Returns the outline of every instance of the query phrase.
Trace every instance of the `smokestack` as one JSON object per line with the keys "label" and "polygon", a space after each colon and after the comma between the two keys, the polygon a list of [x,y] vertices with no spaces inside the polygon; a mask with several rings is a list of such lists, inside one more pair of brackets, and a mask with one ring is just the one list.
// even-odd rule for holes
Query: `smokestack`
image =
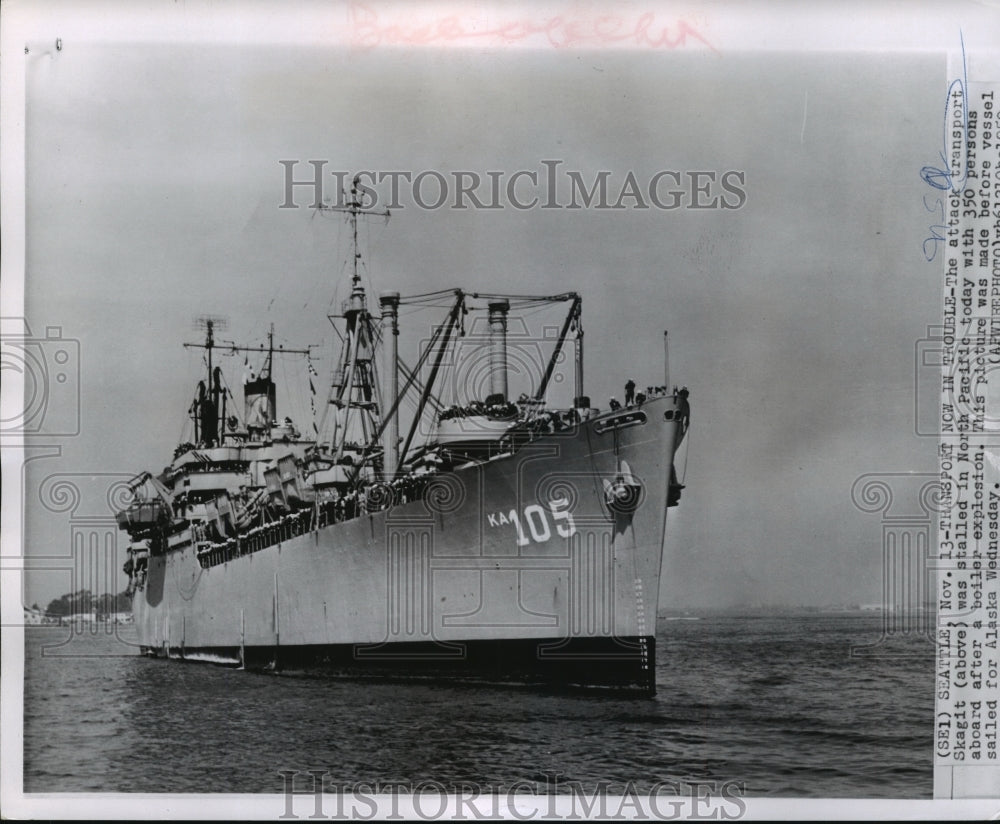
{"label": "smokestack", "polygon": [[[383,423],[397,401],[398,395],[398,318],[399,292],[388,291],[380,293],[382,346],[381,381],[381,398],[383,407],[381,412]],[[387,482],[394,477],[398,468],[399,458],[399,434],[398,409],[384,427],[382,436],[383,458],[383,477]]]}
{"label": "smokestack", "polygon": [[490,334],[490,392],[492,396],[501,395],[506,402],[508,393],[506,344],[507,316],[510,304],[508,300],[504,299],[488,303]]}

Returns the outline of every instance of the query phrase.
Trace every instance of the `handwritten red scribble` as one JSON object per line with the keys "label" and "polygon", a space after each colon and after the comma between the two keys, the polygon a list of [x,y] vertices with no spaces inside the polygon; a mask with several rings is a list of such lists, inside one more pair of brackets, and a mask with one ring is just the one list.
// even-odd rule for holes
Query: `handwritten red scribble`
{"label": "handwritten red scribble", "polygon": [[657,24],[655,13],[647,11],[631,19],[616,15],[604,15],[596,17],[558,15],[542,19],[521,18],[486,29],[477,29],[457,15],[441,17],[427,22],[383,23],[377,11],[366,3],[351,3],[350,12],[353,45],[367,48],[383,45],[428,45],[466,40],[489,41],[510,45],[540,35],[554,48],[560,49],[575,46],[600,46],[620,43],[655,49],[673,49],[687,45],[689,38],[699,41],[714,52],[719,52],[696,28],[684,19],[679,19],[671,26]]}

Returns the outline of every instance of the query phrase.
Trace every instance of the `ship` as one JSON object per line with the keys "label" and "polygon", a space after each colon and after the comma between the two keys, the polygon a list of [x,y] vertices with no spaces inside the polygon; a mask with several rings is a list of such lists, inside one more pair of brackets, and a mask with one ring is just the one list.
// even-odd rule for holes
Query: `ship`
{"label": "ship", "polygon": [[[116,519],[129,538],[125,565],[138,642],[144,655],[283,673],[314,672],[349,678],[449,680],[655,693],[657,617],[668,511],[678,505],[684,486],[674,464],[691,419],[687,388],[670,387],[666,331],[663,367],[653,384],[601,409],[584,393],[582,295],[520,295],[449,290],[412,296],[382,291],[375,312],[358,269],[357,221],[372,213],[356,183],[341,205],[321,207],[346,214],[354,233],[350,294],[331,318],[341,338],[319,424],[307,435],[276,407],[275,354],[309,354],[311,349],[275,348],[272,325],[265,348],[219,341],[219,320],[205,317],[200,347],[206,367],[189,408],[191,431],[162,472],[143,471],[129,482],[130,497]],[[401,309],[431,305],[447,309],[422,344],[400,353]],[[533,349],[535,369],[523,355],[520,315],[546,305],[566,313]],[[263,367],[243,379],[241,406],[218,362],[220,353],[261,356]],[[560,408],[547,401],[558,364],[570,362],[568,340],[572,343],[573,402]],[[450,368],[465,396],[447,406],[435,387]],[[532,384],[515,398],[509,376]],[[319,380],[310,360],[310,384]]]}

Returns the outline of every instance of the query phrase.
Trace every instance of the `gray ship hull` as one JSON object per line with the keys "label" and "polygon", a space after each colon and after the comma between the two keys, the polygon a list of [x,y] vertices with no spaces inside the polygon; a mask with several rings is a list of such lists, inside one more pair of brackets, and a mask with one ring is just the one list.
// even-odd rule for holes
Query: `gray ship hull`
{"label": "gray ship hull", "polygon": [[[325,670],[352,676],[455,677],[653,689],[654,640],[670,478],[678,429],[675,399],[662,396],[635,408],[536,439],[515,453],[434,477],[418,500],[315,529],[218,564],[204,566],[189,532],[175,536],[168,551],[150,558],[145,586],[135,593],[133,607],[140,645],[150,654],[264,668]],[[621,481],[624,469],[628,494],[614,499],[608,488]]]}

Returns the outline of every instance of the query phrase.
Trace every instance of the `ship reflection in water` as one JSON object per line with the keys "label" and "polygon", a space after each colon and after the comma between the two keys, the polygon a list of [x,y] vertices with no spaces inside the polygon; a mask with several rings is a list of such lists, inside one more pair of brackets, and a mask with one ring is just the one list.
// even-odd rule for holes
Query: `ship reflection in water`
{"label": "ship reflection in water", "polygon": [[[580,781],[589,792],[603,779],[619,792],[630,779],[640,792],[663,780],[743,782],[747,796],[930,798],[932,780],[931,747],[932,674],[929,657],[851,658],[850,645],[874,642],[882,626],[879,615],[777,615],[753,618],[704,616],[698,621],[669,621],[660,626],[656,698],[607,696],[442,682],[404,684],[276,675],[151,659],[103,634],[85,634],[42,658],[41,646],[66,636],[67,628],[31,627],[26,630],[24,791],[282,793],[280,770],[329,769],[331,782],[437,780],[450,787],[465,782],[507,789],[517,781],[544,782],[544,773],[558,773],[563,781]],[[133,628],[122,627],[122,636],[135,642]]]}

